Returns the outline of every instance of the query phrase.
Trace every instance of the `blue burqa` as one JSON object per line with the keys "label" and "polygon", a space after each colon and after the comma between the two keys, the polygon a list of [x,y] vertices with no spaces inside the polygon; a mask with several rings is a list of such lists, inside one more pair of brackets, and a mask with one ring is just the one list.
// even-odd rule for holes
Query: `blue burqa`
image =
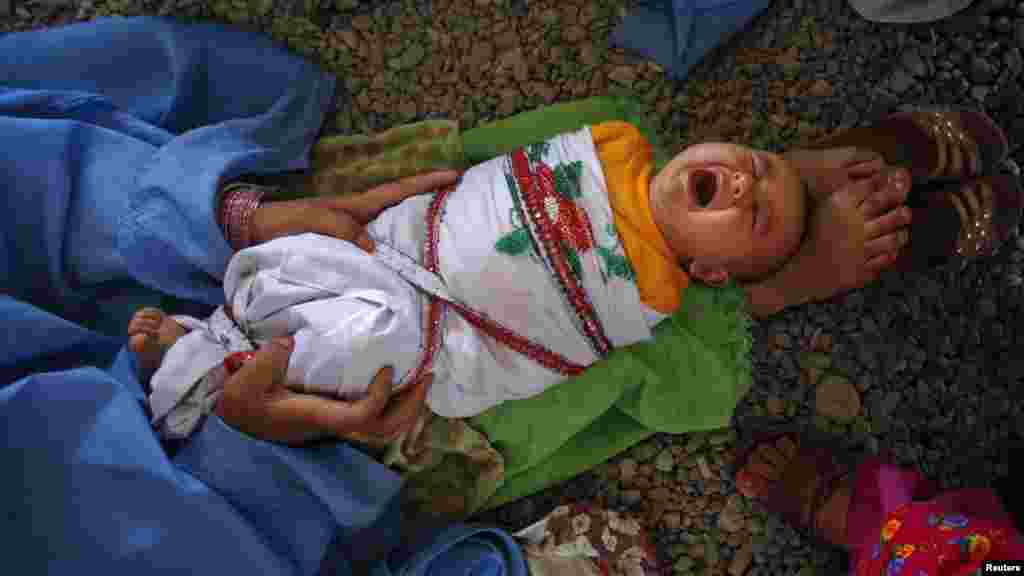
{"label": "blue burqa", "polygon": [[422,533],[401,522],[396,498],[400,477],[347,444],[330,442],[300,450],[255,440],[212,418],[181,446],[164,446],[148,424],[144,387],[135,376],[134,355],[124,349],[126,321],[139,305],[160,303],[162,293],[206,308],[222,303],[221,276],[232,253],[213,217],[217,189],[240,175],[301,169],[333,95],[334,79],[263,38],[211,25],[187,26],[156,18],[102,20],[57,29],[0,36],[0,369],[0,522],[5,574],[317,574],[324,565],[330,573],[523,575],[526,568],[517,546],[500,530],[458,525]]}
{"label": "blue burqa", "polygon": [[640,0],[631,12],[611,34],[611,45],[633,51],[661,65],[670,77],[676,80],[683,80],[694,66],[698,63],[714,48],[723,43],[750,23],[755,17],[769,6],[771,0]]}

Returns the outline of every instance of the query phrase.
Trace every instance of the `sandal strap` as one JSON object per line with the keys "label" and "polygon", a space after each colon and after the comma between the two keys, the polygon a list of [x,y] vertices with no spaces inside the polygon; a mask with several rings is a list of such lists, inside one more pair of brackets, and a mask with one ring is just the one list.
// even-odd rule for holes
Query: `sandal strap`
{"label": "sandal strap", "polygon": [[937,162],[928,178],[953,178],[977,175],[980,170],[979,146],[963,128],[954,113],[934,111],[909,113],[911,120],[927,134],[931,137],[937,152]]}
{"label": "sandal strap", "polygon": [[960,215],[961,223],[961,232],[958,239],[957,248],[957,254],[966,257],[972,257],[986,253],[992,246],[994,230],[993,207],[986,203],[985,196],[987,190],[990,203],[993,193],[990,184],[982,179],[974,182],[964,184],[955,190],[950,192],[950,200]]}

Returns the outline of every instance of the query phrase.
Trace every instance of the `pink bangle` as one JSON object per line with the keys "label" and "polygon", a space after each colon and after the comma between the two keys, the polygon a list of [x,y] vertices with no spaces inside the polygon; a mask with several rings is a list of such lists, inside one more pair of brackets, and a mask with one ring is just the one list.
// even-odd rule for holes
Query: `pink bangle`
{"label": "pink bangle", "polygon": [[251,226],[252,218],[266,191],[262,187],[236,182],[223,189],[220,216],[221,226],[225,236],[232,248],[236,250],[241,250],[251,245]]}

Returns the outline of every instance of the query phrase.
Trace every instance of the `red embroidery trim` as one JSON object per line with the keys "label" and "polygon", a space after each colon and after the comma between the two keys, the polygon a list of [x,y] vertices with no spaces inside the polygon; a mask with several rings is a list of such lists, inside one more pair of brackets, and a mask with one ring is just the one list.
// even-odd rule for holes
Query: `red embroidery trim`
{"label": "red embroidery trim", "polygon": [[[440,299],[428,294],[424,317],[426,318],[426,322],[423,354],[409,382],[415,382],[429,370],[440,344],[439,327],[443,310]],[[429,207],[427,217],[427,238],[422,250],[422,261],[427,262],[436,261],[436,235],[434,229],[440,213],[440,205],[436,198],[447,194],[454,190],[454,184],[446,189],[439,191]]]}
{"label": "red embroidery trim", "polygon": [[[551,261],[561,283],[567,291],[571,303],[582,323],[587,337],[593,342],[601,356],[606,356],[612,347],[597,319],[597,315],[585,292],[572,274],[567,261],[555,242],[555,229],[543,203],[546,196],[555,194],[552,178],[538,178],[530,171],[529,160],[524,151],[520,149],[512,154],[513,173],[518,182],[528,216],[532,216],[537,225],[539,238]],[[538,191],[538,186],[544,186],[543,190]]]}
{"label": "red embroidery trim", "polygon": [[[440,309],[446,305],[454,308],[469,323],[515,351],[526,356],[550,370],[569,376],[574,376],[582,373],[587,368],[572,362],[560,355],[527,339],[478,312],[458,303],[442,300],[432,295],[428,295],[432,319],[434,314],[440,314]],[[437,228],[440,223],[441,210],[449,194],[456,188],[452,186],[438,192],[432,201],[428,211],[427,230],[427,239],[424,249],[424,265],[430,271],[436,274],[438,269],[437,238]],[[428,328],[427,340],[431,345],[436,346],[436,327],[432,322]],[[434,351],[431,351],[427,363],[432,359]]]}

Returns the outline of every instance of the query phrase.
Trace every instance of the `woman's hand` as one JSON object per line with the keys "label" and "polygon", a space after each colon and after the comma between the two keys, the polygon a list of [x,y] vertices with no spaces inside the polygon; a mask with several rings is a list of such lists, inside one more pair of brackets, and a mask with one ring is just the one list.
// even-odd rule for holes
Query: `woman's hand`
{"label": "woman's hand", "polygon": [[253,214],[251,226],[251,238],[254,245],[285,236],[304,233],[316,233],[335,237],[355,243],[365,250],[372,251],[373,245],[364,228],[383,211],[413,196],[429,193],[456,183],[460,175],[457,171],[450,170],[422,174],[379,186],[362,193],[340,197],[322,197],[276,202],[268,202],[260,205]]}
{"label": "woman's hand", "polygon": [[392,440],[410,428],[424,408],[426,395],[433,377],[427,375],[399,394],[392,395],[393,371],[389,366],[379,371],[370,385],[367,396],[355,403],[319,396],[294,392],[284,386],[289,359],[294,345],[291,338],[280,338],[266,344],[227,381],[215,412],[229,425],[247,434],[265,440],[297,445],[324,438],[353,439],[380,444]]}

